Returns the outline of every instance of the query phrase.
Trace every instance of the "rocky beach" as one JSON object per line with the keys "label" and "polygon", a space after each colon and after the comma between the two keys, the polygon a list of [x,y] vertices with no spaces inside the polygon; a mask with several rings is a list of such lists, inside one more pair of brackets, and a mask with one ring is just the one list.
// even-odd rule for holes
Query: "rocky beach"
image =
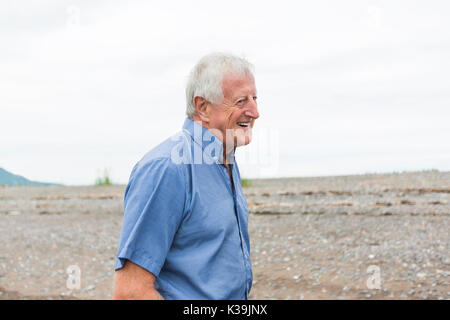
{"label": "rocky beach", "polygon": [[[450,172],[424,171],[417,172],[326,177],[252,180],[244,190],[250,210],[249,225],[254,281],[249,299],[450,299],[450,293]],[[0,187],[0,299],[110,299],[112,295],[115,256],[122,222],[124,185],[98,186]],[[70,283],[73,269],[79,270],[79,288]]]}

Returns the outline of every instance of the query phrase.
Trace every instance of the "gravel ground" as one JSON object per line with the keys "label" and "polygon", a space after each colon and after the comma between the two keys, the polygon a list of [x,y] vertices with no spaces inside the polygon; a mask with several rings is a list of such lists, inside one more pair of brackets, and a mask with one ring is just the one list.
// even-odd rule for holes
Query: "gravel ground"
{"label": "gravel ground", "polygon": [[[450,222],[450,172],[427,171],[412,173],[311,178],[255,180],[245,189],[251,214],[249,220],[254,278],[250,299],[450,299],[449,277],[450,273],[449,238]],[[0,299],[110,299],[112,295],[114,261],[122,223],[124,186],[89,187],[0,187]],[[79,268],[81,281],[79,289],[71,287],[68,269],[72,266]]]}

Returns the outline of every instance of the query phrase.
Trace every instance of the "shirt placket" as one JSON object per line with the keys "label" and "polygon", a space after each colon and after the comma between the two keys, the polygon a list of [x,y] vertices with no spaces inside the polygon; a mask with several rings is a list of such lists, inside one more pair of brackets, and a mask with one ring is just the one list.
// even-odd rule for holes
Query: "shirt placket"
{"label": "shirt placket", "polygon": [[[245,299],[248,299],[248,294],[250,290],[249,286],[251,274],[250,258],[247,253],[248,253],[248,249],[245,241],[243,236],[241,227],[242,225],[240,212],[238,204],[236,189],[231,182],[227,167],[224,165],[222,165],[223,168],[230,186],[233,197],[234,206],[234,210],[238,227],[239,234],[239,238],[241,242],[241,250],[244,262],[245,276]],[[235,171],[234,165],[230,164],[231,168],[231,173],[233,177],[233,181],[237,181]]]}
{"label": "shirt placket", "polygon": [[[237,197],[236,188],[233,188],[233,195],[235,206],[235,210],[238,221],[239,233],[240,236],[242,253],[244,257],[244,263],[246,274],[246,287],[245,298],[248,299],[249,289],[250,291],[251,273],[251,267],[250,258],[248,254],[249,251],[247,247],[246,242],[243,237],[242,232],[241,225],[242,227],[241,218],[241,214],[240,206],[236,205],[238,204]],[[234,165],[232,165],[232,170],[233,181],[238,181],[236,172],[234,171],[236,170]]]}
{"label": "shirt placket", "polygon": [[[231,191],[233,199],[235,215],[238,227],[238,231],[240,239],[241,249],[242,254],[245,273],[245,299],[248,299],[249,288],[250,276],[251,272],[250,271],[251,266],[249,264],[249,258],[247,253],[248,251],[242,234],[241,227],[241,223],[239,211],[237,203],[237,197],[236,193],[235,188],[231,182],[226,165],[222,164],[219,164],[225,176]],[[234,165],[231,165],[232,171],[233,181],[236,181],[236,176],[234,172],[235,170]]]}

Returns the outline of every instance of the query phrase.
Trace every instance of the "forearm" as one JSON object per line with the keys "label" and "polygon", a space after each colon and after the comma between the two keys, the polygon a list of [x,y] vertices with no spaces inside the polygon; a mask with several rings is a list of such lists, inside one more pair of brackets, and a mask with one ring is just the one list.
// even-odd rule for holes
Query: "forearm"
{"label": "forearm", "polygon": [[126,261],[123,268],[115,272],[114,289],[113,299],[118,300],[163,300],[163,297],[159,293],[154,286],[155,276],[146,270],[129,261]]}
{"label": "forearm", "polygon": [[116,289],[114,293],[113,298],[115,300],[163,300],[163,298],[155,288],[149,288],[146,290],[128,290],[130,289],[124,290]]}

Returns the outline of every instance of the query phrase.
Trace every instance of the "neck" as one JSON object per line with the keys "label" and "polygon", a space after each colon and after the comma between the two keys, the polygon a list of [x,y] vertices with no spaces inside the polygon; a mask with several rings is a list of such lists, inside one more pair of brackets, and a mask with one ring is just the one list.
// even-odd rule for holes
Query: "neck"
{"label": "neck", "polygon": [[[233,145],[227,146],[226,141],[227,139],[221,135],[217,135],[218,129],[210,128],[207,122],[203,122],[198,116],[194,115],[191,119],[203,127],[209,130],[212,134],[216,136],[216,138],[222,141],[223,145],[223,163],[228,166],[230,162],[227,160],[232,160],[231,163],[233,163],[234,159],[234,154],[236,147]],[[231,139],[234,140],[233,136]]]}
{"label": "neck", "polygon": [[223,147],[223,160],[224,164],[228,166],[230,163],[229,161],[230,159],[232,164],[234,161],[234,157],[235,147],[233,146],[227,147],[227,146],[224,142]]}

